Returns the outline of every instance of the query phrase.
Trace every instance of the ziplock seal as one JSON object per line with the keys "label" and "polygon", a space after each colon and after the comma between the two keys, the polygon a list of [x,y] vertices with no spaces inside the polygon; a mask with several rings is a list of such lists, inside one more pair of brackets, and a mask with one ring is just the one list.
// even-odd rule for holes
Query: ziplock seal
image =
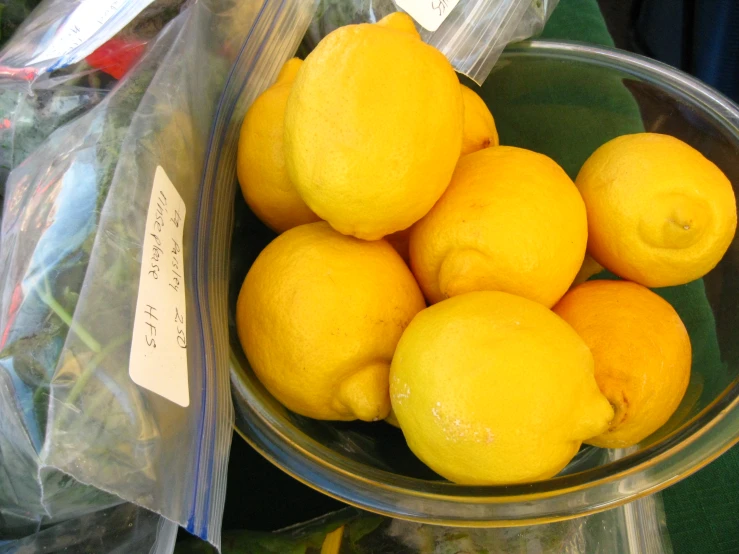
{"label": "ziplock seal", "polygon": [[[236,191],[236,139],[245,107],[272,83],[282,65],[295,51],[312,17],[315,4],[299,0],[266,0],[261,7],[228,78],[215,116],[203,171],[199,210],[196,225],[198,230],[193,247],[194,262],[197,272],[193,280],[193,296],[198,307],[197,324],[203,331],[201,348],[205,357],[204,367],[217,368],[230,367],[228,356],[229,346],[227,295],[231,237],[233,222],[233,198]],[[228,372],[217,372],[214,378],[219,381],[217,399],[204,374],[203,385],[207,394],[203,409],[204,426],[199,430],[200,452],[221,451],[221,445],[230,445],[232,429],[221,426],[211,433],[216,406],[225,403],[231,406]],[[196,509],[194,514],[210,513],[210,521],[206,522],[194,517],[188,522],[187,530],[200,536],[215,525],[220,527],[223,506],[209,510]],[[206,464],[207,470],[198,470],[198,481],[196,489],[202,486],[225,486],[226,471],[213,472],[213,460],[198,458],[197,465]],[[210,497],[199,494],[198,502],[204,502]],[[205,348],[211,343],[212,349]]]}

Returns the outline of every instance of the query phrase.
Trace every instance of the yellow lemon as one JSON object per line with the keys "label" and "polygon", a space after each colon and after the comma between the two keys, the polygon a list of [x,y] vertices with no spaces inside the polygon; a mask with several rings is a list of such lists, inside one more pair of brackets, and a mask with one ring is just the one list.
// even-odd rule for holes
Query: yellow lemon
{"label": "yellow lemon", "polygon": [[293,228],[279,236],[262,251],[248,272],[238,298],[236,316],[238,335],[252,369],[263,384],[285,406],[298,414],[319,419],[372,421],[386,418],[390,409],[388,390],[388,372],[395,347],[404,329],[416,313],[425,307],[422,295],[408,268],[400,257],[385,240],[369,242],[342,235],[322,221]]}
{"label": "yellow lemon", "polygon": [[463,293],[481,290],[496,290],[513,293],[551,306],[567,291],[583,262],[587,239],[587,224],[584,204],[573,182],[555,162],[546,156],[515,147],[498,146],[485,149],[461,158],[447,191],[428,214],[412,228],[409,247],[412,269],[428,300],[433,303]]}
{"label": "yellow lemon", "polygon": [[384,421],[389,424],[397,428],[400,428],[399,424],[395,415],[391,409],[390,413],[388,415],[385,419]]}
{"label": "yellow lemon", "polygon": [[258,97],[249,108],[242,124],[238,146],[237,161],[237,175],[245,200],[252,210],[264,223],[277,232],[282,232],[295,226],[319,220],[299,196],[287,173],[284,151],[284,121],[286,104],[296,74],[302,62],[295,58],[288,61],[282,69],[275,83]]}
{"label": "yellow lemon", "polygon": [[433,470],[450,480],[461,484],[496,485],[527,482],[549,478],[560,472],[578,451],[582,441],[606,431],[613,414],[611,406],[598,389],[593,372],[593,358],[587,346],[570,326],[541,304],[506,293],[485,291],[465,294],[443,301],[419,313],[404,332],[393,359],[390,375],[390,391],[393,410],[411,450]]}
{"label": "yellow lemon", "polygon": [[595,260],[617,275],[650,287],[661,287],[683,284],[703,276],[718,263],[730,245],[735,233],[737,221],[735,196],[730,182],[717,166],[692,147],[673,137],[654,133],[642,133],[618,137],[598,148],[585,163],[575,180],[587,207],[589,227],[588,250]]}
{"label": "yellow lemon", "polygon": [[496,146],[500,143],[493,116],[484,101],[471,89],[461,84],[462,95],[464,110],[464,118],[462,148],[461,152],[462,156],[491,146]]}
{"label": "yellow lemon", "polygon": [[326,36],[306,59],[299,71],[288,100],[285,123],[285,150],[289,174],[303,200],[319,216],[340,232],[371,240],[405,229],[426,214],[447,187],[461,149],[463,118],[462,96],[457,78],[450,64],[441,53],[421,41],[409,16],[396,12],[376,24],[351,25],[339,28]]}
{"label": "yellow lemon", "polygon": [[605,269],[587,253],[586,254],[581,267],[573,281],[572,286],[578,285],[586,281],[595,275],[603,271]]}
{"label": "yellow lemon", "polygon": [[589,347],[595,360],[595,376],[600,388],[615,409],[615,416],[607,431],[585,441],[592,445],[609,448],[623,448],[637,444],[664,425],[679,406],[689,383],[691,364],[691,345],[687,331],[679,316],[671,305],[652,291],[635,283],[623,281],[598,280],[585,283],[569,291],[553,309],[576,330]]}

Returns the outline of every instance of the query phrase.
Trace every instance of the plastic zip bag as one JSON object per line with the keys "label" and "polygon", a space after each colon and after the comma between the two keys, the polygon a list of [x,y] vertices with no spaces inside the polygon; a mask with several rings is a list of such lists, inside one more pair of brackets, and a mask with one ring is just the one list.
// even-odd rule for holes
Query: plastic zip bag
{"label": "plastic zip bag", "polygon": [[[327,34],[339,27],[348,24],[378,21],[390,13],[401,10],[407,11],[417,22],[417,28],[423,40],[438,49],[448,58],[455,70],[480,84],[486,79],[505,46],[510,43],[528,38],[540,32],[557,4],[559,0],[457,0],[432,0],[427,3],[416,2],[412,0],[319,0],[316,16],[307,32],[306,45],[310,51]],[[438,27],[430,31],[417,21],[423,21],[424,10],[431,10],[433,16],[442,21]]]}
{"label": "plastic zip bag", "polygon": [[[94,41],[80,46],[79,52],[84,54],[102,40],[107,41],[76,63],[64,68],[61,62],[53,72],[49,67],[45,72],[21,65],[29,61],[34,51],[39,51],[57,36],[54,32],[65,15],[68,19],[74,11],[95,5],[75,2],[45,2],[24,23],[20,33],[16,34],[0,53],[0,142],[0,194],[3,190],[9,172],[20,163],[56,129],[96,106],[137,61],[143,53],[148,42],[154,38],[165,24],[176,16],[184,0],[160,0],[151,4],[128,25],[112,38],[107,35],[115,29],[99,29],[93,37]],[[34,43],[34,37],[43,40],[43,44]],[[33,29],[31,33],[24,33],[24,29]]]}
{"label": "plastic zip bag", "polygon": [[129,23],[154,0],[45,0],[16,32],[17,39],[7,46],[0,55],[0,72],[9,75],[21,75],[27,80],[32,80],[41,75],[80,61]]}
{"label": "plastic zip bag", "polygon": [[25,538],[12,541],[0,542],[0,554],[49,554],[86,553],[125,554],[130,553],[171,554],[174,550],[177,533],[177,525],[155,514],[131,504],[125,504],[66,521],[49,527]]}
{"label": "plastic zip bag", "polygon": [[81,115],[98,104],[107,95],[108,89],[90,87],[88,83],[65,83],[55,87],[38,90],[29,93],[26,86],[6,82],[0,85],[0,127],[0,192],[3,188],[11,170],[18,165],[46,139],[57,128]]}
{"label": "plastic zip bag", "polygon": [[[260,13],[258,4],[236,0],[195,0],[159,34],[137,66],[95,108],[57,130],[9,175],[0,243],[0,454],[2,465],[0,475],[0,533],[16,533],[114,505],[125,499],[166,517],[218,546],[233,415],[228,384],[225,261],[221,253],[228,243],[230,225],[218,215],[229,210],[232,197],[222,206],[212,185],[201,186],[205,148],[223,83],[245,34]],[[173,328],[184,342],[187,405],[180,405],[165,397],[169,386],[182,388],[182,382],[165,382],[158,394],[136,384],[129,373],[147,365],[146,357],[131,361],[132,335],[141,314],[136,302],[151,286],[139,287],[142,262],[149,263],[152,251],[143,252],[143,245],[153,231],[149,224],[155,175],[163,171],[182,200],[178,216],[174,200],[167,215],[183,225],[178,254],[162,254],[167,263],[178,261],[178,287],[184,300],[175,307],[161,297],[162,333]]]}
{"label": "plastic zip bag", "polygon": [[462,0],[457,8],[433,35],[427,41],[445,54],[457,71],[465,75],[480,85],[488,76],[501,53],[507,44],[529,38],[540,32],[557,4],[559,0],[486,0],[466,1]]}

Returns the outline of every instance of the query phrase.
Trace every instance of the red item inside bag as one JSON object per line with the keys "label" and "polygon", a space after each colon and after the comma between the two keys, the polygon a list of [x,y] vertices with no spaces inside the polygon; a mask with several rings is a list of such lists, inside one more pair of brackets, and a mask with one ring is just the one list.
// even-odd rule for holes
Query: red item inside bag
{"label": "red item inside bag", "polygon": [[113,38],[102,45],[85,59],[93,67],[102,71],[117,79],[121,79],[126,73],[138,60],[146,49],[146,42],[133,39]]}

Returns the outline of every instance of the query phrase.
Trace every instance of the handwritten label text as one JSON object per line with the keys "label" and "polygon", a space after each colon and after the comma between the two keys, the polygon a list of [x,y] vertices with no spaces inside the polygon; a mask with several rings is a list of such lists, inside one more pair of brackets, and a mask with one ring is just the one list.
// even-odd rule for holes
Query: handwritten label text
{"label": "handwritten label text", "polygon": [[186,304],[182,239],[186,211],[183,200],[162,168],[158,167],[155,174],[148,211],[142,253],[142,262],[129,367],[129,374],[135,383],[184,407],[189,406],[187,352]]}

